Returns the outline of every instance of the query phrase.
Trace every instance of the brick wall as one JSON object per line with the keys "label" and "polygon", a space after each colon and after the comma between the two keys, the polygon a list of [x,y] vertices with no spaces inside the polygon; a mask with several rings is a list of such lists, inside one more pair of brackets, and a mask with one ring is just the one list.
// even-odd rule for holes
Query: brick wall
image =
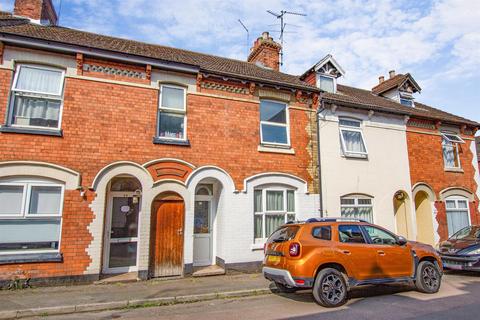
{"label": "brick wall", "polygon": [[[314,159],[316,155],[316,146],[308,141],[315,136],[314,113],[293,108],[289,111],[291,143],[296,155],[259,152],[259,100],[242,101],[197,94],[187,94],[187,133],[191,147],[152,144],[152,140],[156,132],[158,90],[154,89],[94,81],[67,77],[65,82],[63,116],[62,121],[63,137],[57,137],[11,133],[0,133],[1,154],[0,161],[25,160],[41,161],[61,165],[76,171],[82,175],[82,187],[89,187],[98,171],[112,162],[124,160],[142,164],[153,159],[166,158],[177,158],[191,163],[196,166],[213,165],[226,170],[232,177],[237,189],[243,189],[243,179],[258,173],[270,171],[290,173],[307,181],[312,191],[316,182]],[[0,266],[0,279],[10,279],[16,275],[24,277],[40,277],[82,275],[89,263],[89,258],[85,251],[92,239],[86,228],[93,219],[93,213],[88,206],[95,197],[94,192],[88,190],[86,199],[81,199],[78,191],[68,191],[66,195],[63,219],[61,251],[64,256],[64,263],[50,263]],[[4,124],[13,71],[2,69],[0,73],[0,123]],[[307,104],[293,103],[294,106],[308,108]],[[216,95],[222,95],[222,91],[216,91]]]}
{"label": "brick wall", "polygon": [[[440,135],[433,135],[439,131],[424,128],[420,129],[410,127],[411,130],[427,132],[431,134],[429,134],[407,131],[407,139],[411,179],[412,186],[420,182],[426,183],[433,188],[438,200],[441,190],[452,187],[463,188],[475,193],[478,188],[474,179],[475,169],[472,164],[473,155],[470,149],[470,144],[475,142],[467,139],[465,144],[461,144],[459,152],[461,165],[463,172],[451,172],[445,171],[442,149],[442,139]],[[446,239],[448,236],[445,208],[445,204],[441,201],[437,201],[434,205],[438,211],[436,217],[438,224],[438,232],[442,240]],[[475,195],[475,202],[470,204],[470,211],[472,224],[476,224],[480,223],[480,219],[478,211],[478,199]]]}

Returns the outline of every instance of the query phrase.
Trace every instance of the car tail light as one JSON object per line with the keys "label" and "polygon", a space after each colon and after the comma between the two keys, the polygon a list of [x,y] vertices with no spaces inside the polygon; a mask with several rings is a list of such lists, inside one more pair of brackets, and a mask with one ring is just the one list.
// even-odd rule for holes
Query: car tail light
{"label": "car tail light", "polygon": [[291,243],[289,247],[289,255],[292,257],[296,257],[300,255],[300,245],[301,244],[293,242],[295,243]]}

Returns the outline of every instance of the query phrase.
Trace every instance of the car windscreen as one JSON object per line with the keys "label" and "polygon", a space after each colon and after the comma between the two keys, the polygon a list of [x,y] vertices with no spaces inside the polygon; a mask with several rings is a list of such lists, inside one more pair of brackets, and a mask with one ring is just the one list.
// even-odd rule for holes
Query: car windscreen
{"label": "car windscreen", "polygon": [[480,239],[480,226],[469,226],[460,230],[453,235],[452,235],[450,239],[461,240],[476,240]]}
{"label": "car windscreen", "polygon": [[294,238],[299,228],[298,226],[286,226],[282,227],[277,230],[269,237],[268,242],[283,242],[291,240]]}

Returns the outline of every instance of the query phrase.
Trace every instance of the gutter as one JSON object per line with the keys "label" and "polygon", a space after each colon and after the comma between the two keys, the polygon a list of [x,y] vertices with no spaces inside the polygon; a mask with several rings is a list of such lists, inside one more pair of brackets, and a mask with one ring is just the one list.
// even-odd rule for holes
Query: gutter
{"label": "gutter", "polygon": [[316,114],[317,132],[317,148],[318,168],[318,172],[319,194],[319,213],[321,218],[325,217],[324,216],[323,203],[323,196],[322,173],[321,161],[320,138],[320,115],[325,109],[323,96],[321,94],[320,96],[320,106],[317,110]]}

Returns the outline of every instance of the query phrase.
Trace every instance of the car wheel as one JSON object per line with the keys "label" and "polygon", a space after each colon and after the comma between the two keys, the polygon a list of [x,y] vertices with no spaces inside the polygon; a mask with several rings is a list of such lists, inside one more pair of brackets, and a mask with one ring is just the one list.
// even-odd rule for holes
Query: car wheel
{"label": "car wheel", "polygon": [[425,293],[435,293],[439,291],[441,283],[441,275],[439,271],[437,266],[433,263],[428,261],[422,261],[417,267],[416,277],[415,282],[416,289],[420,292]]}
{"label": "car wheel", "polygon": [[337,270],[332,268],[325,268],[319,272],[315,280],[313,291],[313,295],[315,299],[318,304],[324,307],[337,307],[343,305],[347,300],[347,287],[345,279],[343,274]]}
{"label": "car wheel", "polygon": [[275,284],[279,292],[284,293],[293,293],[297,291],[298,289],[299,288],[292,287],[276,282],[275,283]]}

